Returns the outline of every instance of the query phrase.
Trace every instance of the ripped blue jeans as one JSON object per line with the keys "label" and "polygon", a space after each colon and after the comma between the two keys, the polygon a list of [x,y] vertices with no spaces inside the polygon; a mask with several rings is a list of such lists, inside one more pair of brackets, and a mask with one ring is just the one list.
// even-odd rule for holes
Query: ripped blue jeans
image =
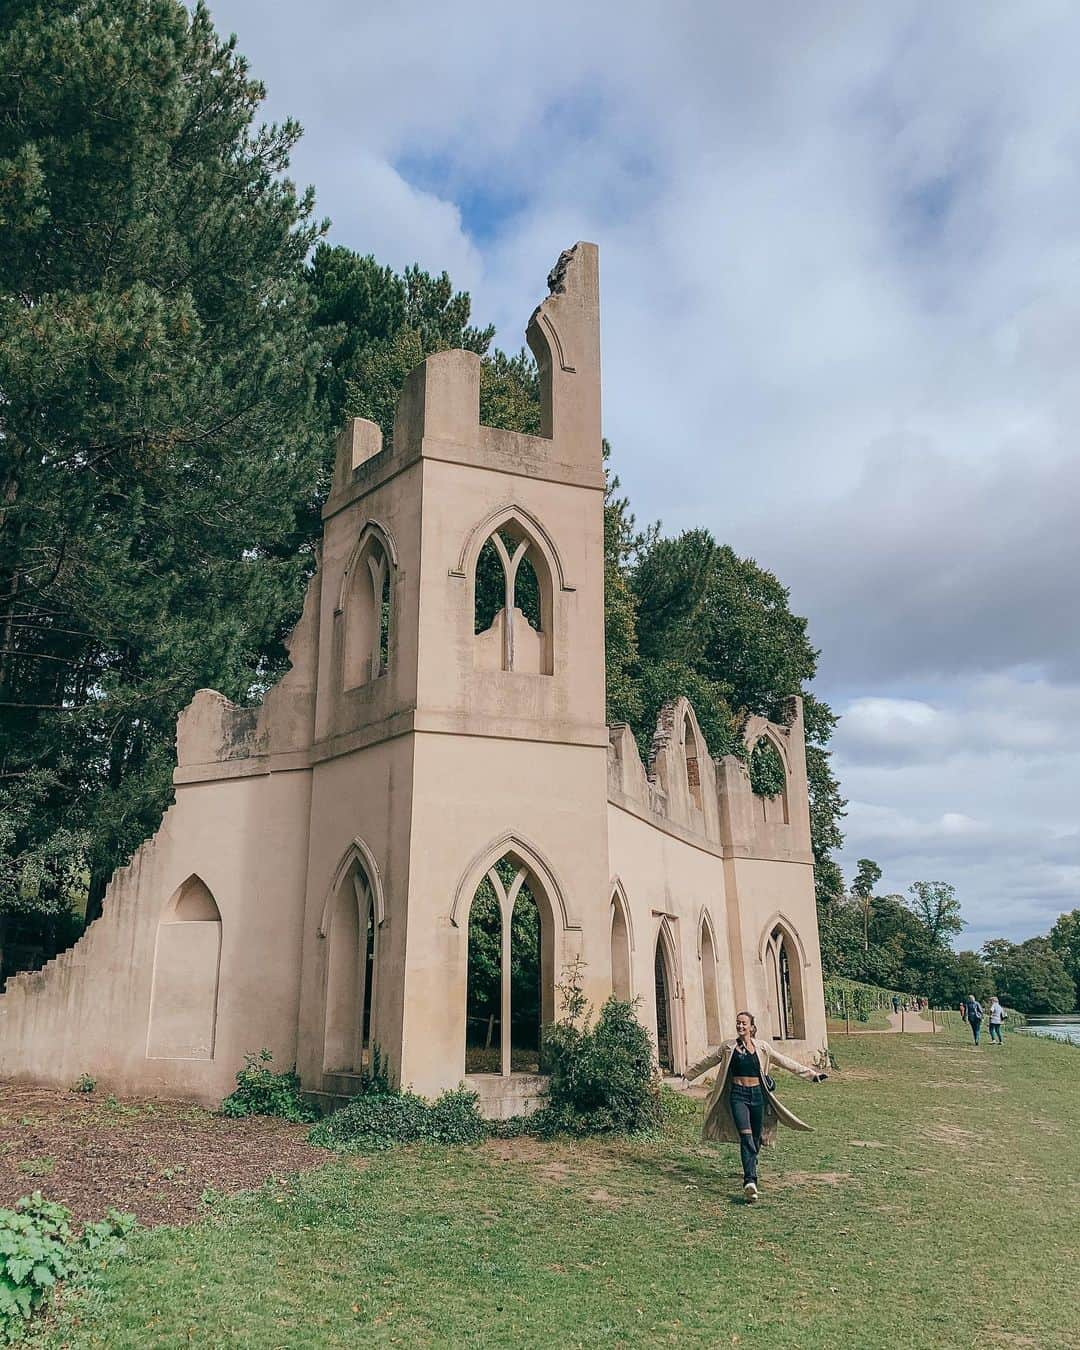
{"label": "ripped blue jeans", "polygon": [[748,1087],[732,1083],[730,1098],[731,1111],[739,1136],[744,1182],[757,1181],[757,1161],[764,1121],[765,1102],[761,1086]]}

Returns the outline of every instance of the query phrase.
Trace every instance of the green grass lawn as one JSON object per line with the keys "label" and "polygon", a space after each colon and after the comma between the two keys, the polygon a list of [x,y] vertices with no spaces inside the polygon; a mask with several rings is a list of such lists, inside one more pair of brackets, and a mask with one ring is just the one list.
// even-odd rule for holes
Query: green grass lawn
{"label": "green grass lawn", "polygon": [[338,1164],[214,1205],[196,1227],[149,1230],[136,1237],[131,1258],[108,1268],[91,1297],[67,1299],[45,1336],[51,1345],[316,1347],[373,1344],[480,1346],[1000,1347],[1080,1345],[1080,1054],[1070,1047],[1013,1035],[1004,1048],[974,1047],[956,1029],[936,1036],[869,1036],[836,1042],[842,1070],[820,1087],[780,1075],[782,1095],[817,1129],[811,1134],[786,1133],[762,1158],[763,1201],[754,1208],[742,1204],[735,1149],[702,1145],[697,1135],[700,1108],[670,1120],[664,1137],[653,1140],[573,1143],[498,1142],[452,1151],[417,1147]]}

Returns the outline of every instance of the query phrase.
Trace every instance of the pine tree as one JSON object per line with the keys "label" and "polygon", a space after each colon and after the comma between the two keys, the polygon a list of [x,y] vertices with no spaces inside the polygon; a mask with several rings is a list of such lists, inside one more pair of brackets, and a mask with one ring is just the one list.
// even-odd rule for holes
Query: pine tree
{"label": "pine tree", "polygon": [[264,92],[230,41],[219,39],[201,2],[191,13],[180,0],[7,0],[0,12],[0,810],[0,869],[18,903],[47,903],[82,870],[90,877],[91,911],[115,865],[153,829],[168,797],[175,717],[197,688],[209,685],[242,700],[281,663],[281,638],[295,614],[310,555],[298,548],[297,507],[313,499],[324,436],[315,397],[319,360],[303,263],[319,234],[310,191],[300,196],[284,174],[300,128],[256,124]]}

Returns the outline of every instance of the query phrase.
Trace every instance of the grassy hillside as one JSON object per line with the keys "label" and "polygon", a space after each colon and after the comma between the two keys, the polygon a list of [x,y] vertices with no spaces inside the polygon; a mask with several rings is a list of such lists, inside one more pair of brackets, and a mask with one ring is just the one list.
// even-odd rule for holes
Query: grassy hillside
{"label": "grassy hillside", "polygon": [[761,1205],[742,1204],[735,1149],[701,1145],[697,1133],[700,1105],[680,1102],[663,1138],[645,1142],[579,1143],[491,1142],[477,1149],[400,1151],[332,1165],[208,1207],[207,1219],[192,1227],[146,1231],[136,1240],[133,1259],[107,1270],[95,1296],[66,1301],[47,1343],[84,1346],[336,1346],[357,1345],[553,1346],[929,1347],[1080,1346],[1080,1054],[1070,1047],[1014,1036],[1003,1047],[973,1048],[957,1028],[935,1036],[869,1036],[836,1042],[842,1070],[820,1087],[782,1076],[781,1093],[816,1128],[813,1134],[782,1133],[780,1146],[763,1154]]}

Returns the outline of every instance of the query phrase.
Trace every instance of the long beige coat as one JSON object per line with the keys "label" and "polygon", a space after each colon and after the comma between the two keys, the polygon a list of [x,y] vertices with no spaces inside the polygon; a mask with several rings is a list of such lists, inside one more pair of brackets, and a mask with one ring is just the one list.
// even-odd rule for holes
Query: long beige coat
{"label": "long beige coat", "polygon": [[[719,1065],[715,1086],[705,1104],[703,1139],[739,1143],[739,1135],[730,1110],[731,1062],[737,1040],[733,1039],[717,1047],[701,1060],[687,1069],[685,1076],[689,1081]],[[807,1131],[812,1129],[788,1110],[762,1081],[762,1090],[765,1102],[762,1142],[769,1145],[775,1141],[777,1120],[791,1128]],[[763,1076],[769,1073],[771,1064],[775,1064],[805,1079],[813,1080],[818,1071],[789,1058],[778,1051],[765,1039],[755,1041]]]}

